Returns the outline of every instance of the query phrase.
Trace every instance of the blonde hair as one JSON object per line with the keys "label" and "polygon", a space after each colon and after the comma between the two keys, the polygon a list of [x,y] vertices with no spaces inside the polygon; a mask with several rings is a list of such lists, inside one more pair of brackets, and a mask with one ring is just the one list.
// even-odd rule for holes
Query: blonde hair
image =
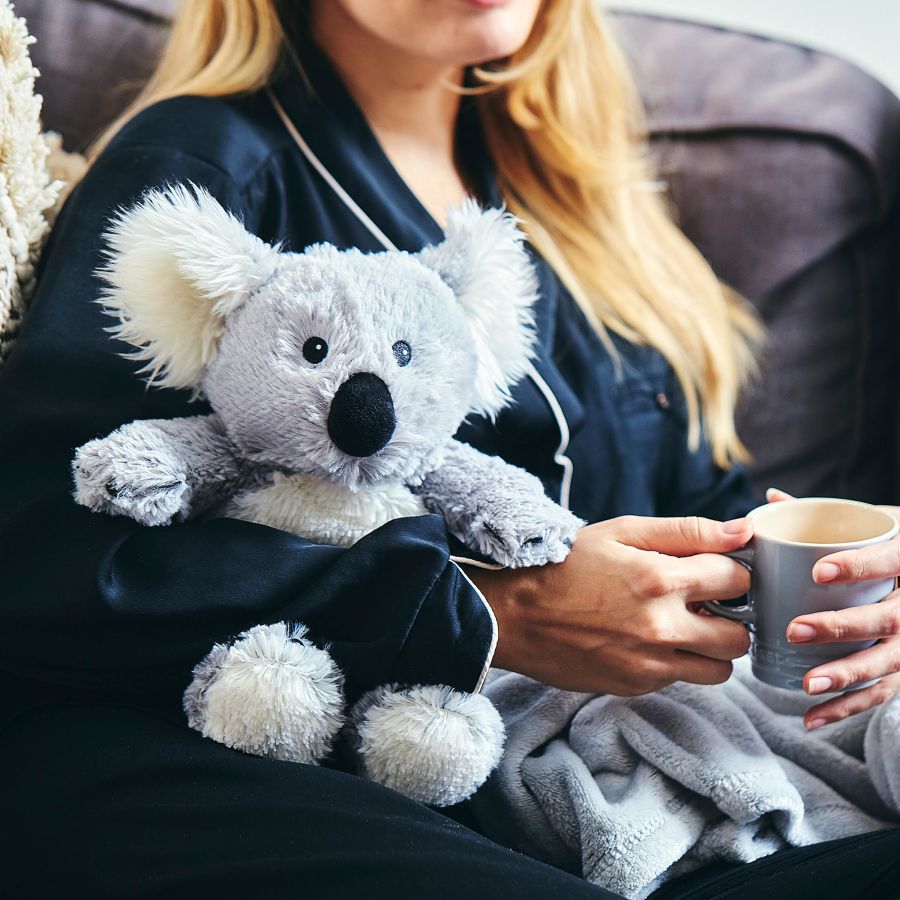
{"label": "blonde hair", "polygon": [[[657,349],[667,358],[682,386],[689,415],[689,444],[695,448],[701,439],[701,420],[716,463],[725,466],[747,455],[735,431],[734,411],[740,389],[753,366],[753,349],[761,333],[756,318],[732,292],[722,286],[697,250],[673,223],[648,158],[640,102],[623,60],[592,0],[551,0],[545,3],[528,41],[513,57],[473,72],[481,87],[476,92],[486,141],[507,206],[520,217],[532,243],[554,269],[610,349],[609,331]],[[184,0],[158,68],[137,99],[97,144],[101,148],[122,124],[151,103],[177,95],[223,96],[260,90],[270,83],[288,48],[276,0]]]}

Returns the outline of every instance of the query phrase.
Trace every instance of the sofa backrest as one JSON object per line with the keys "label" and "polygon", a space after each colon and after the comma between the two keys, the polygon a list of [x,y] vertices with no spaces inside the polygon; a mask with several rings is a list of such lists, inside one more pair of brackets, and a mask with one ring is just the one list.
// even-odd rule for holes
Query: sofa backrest
{"label": "sofa backrest", "polygon": [[[652,138],[680,223],[720,276],[755,304],[769,328],[769,339],[758,380],[748,391],[740,409],[740,430],[754,456],[753,474],[760,495],[771,484],[800,495],[831,495],[883,501],[900,500],[897,472],[898,304],[900,241],[900,101],[870,76],[834,57],[777,41],[700,25],[633,14],[619,14],[614,20],[645,100]],[[16,0],[38,40],[32,54],[41,72],[46,126],[62,132],[70,149],[83,148],[114,117],[153,68],[175,0]]]}
{"label": "sofa backrest", "polygon": [[740,411],[739,428],[755,458],[754,474],[760,496],[770,484],[801,495],[833,495],[885,502],[898,498],[897,455],[898,322],[900,235],[900,102],[887,88],[849,63],[823,53],[769,39],[691,23],[627,14],[617,16],[617,27],[644,97],[654,143],[681,225],[721,276],[754,303],[768,327],[769,340],[758,381],[748,392]]}
{"label": "sofa backrest", "polygon": [[12,0],[17,14],[24,17],[37,42],[31,49],[32,59],[42,75],[37,88],[44,98],[44,120],[47,127],[62,134],[66,150],[83,152],[88,146],[130,101],[152,72],[168,31],[168,23],[180,0]]}

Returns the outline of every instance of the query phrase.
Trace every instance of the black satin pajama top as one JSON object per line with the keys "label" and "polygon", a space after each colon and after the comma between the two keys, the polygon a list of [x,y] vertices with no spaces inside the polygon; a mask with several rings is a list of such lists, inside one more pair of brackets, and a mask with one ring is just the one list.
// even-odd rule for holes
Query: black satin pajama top
{"label": "black satin pajama top", "polygon": [[[258,623],[305,622],[315,637],[327,642],[348,679],[348,699],[379,683],[447,683],[468,691],[480,684],[497,637],[489,608],[450,557],[454,549],[437,515],[391,521],[349,549],[316,545],[268,527],[224,518],[146,529],[125,518],[92,513],[73,502],[70,463],[76,447],[133,419],[197,415],[208,410],[183,392],[148,388],[105,328],[110,324],[97,303],[103,232],[112,213],[153,187],[182,180],[202,185],[261,238],[298,250],[315,241],[379,251],[382,247],[335,189],[337,183],[394,244],[411,252],[442,239],[442,231],[393,169],[361,113],[325,59],[309,47],[304,57],[312,91],[296,73],[281,75],[273,90],[327,175],[317,171],[290,136],[265,92],[237,99],[185,97],[159,103],[142,113],[120,132],[68,199],[45,250],[36,293],[17,344],[0,373],[0,552],[2,556],[2,722],[39,703],[99,701],[150,708],[183,723],[179,700],[195,665],[213,646]],[[750,508],[748,485],[741,470],[721,471],[706,450],[688,451],[684,405],[670,369],[656,352],[620,342],[621,374],[553,272],[540,259],[538,377],[524,379],[514,390],[514,402],[494,423],[472,418],[458,436],[536,474],[552,497],[565,500],[579,516],[594,521],[623,514],[734,517]],[[460,154],[484,204],[500,203],[472,111],[463,109],[459,126]]]}

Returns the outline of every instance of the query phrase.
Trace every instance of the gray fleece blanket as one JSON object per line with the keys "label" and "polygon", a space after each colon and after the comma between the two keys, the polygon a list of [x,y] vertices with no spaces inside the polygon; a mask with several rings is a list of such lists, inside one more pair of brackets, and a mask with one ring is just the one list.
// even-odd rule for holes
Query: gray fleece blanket
{"label": "gray fleece blanket", "polygon": [[644,898],[667,879],[712,861],[749,862],[785,847],[800,846],[887,827],[900,822],[900,695],[878,708],[807,734],[802,725],[802,713],[816,701],[798,692],[772,688],[754,679],[746,659],[737,661],[734,676],[725,684],[710,687],[680,684],[635,699],[564,692],[515,674],[494,672],[484,691],[502,713],[508,732],[507,749],[499,768],[472,803],[479,827],[492,837],[629,898]]}

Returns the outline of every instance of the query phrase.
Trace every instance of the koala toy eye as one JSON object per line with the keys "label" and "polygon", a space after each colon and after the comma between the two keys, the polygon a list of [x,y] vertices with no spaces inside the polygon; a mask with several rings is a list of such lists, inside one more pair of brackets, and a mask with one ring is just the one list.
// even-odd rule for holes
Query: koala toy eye
{"label": "koala toy eye", "polygon": [[326,341],[319,337],[311,337],[303,344],[302,351],[303,357],[309,362],[313,364],[317,364],[323,361],[328,353],[328,345]]}
{"label": "koala toy eye", "polygon": [[392,345],[392,351],[397,363],[401,367],[405,367],[411,361],[412,353],[411,346],[405,341],[399,340]]}

